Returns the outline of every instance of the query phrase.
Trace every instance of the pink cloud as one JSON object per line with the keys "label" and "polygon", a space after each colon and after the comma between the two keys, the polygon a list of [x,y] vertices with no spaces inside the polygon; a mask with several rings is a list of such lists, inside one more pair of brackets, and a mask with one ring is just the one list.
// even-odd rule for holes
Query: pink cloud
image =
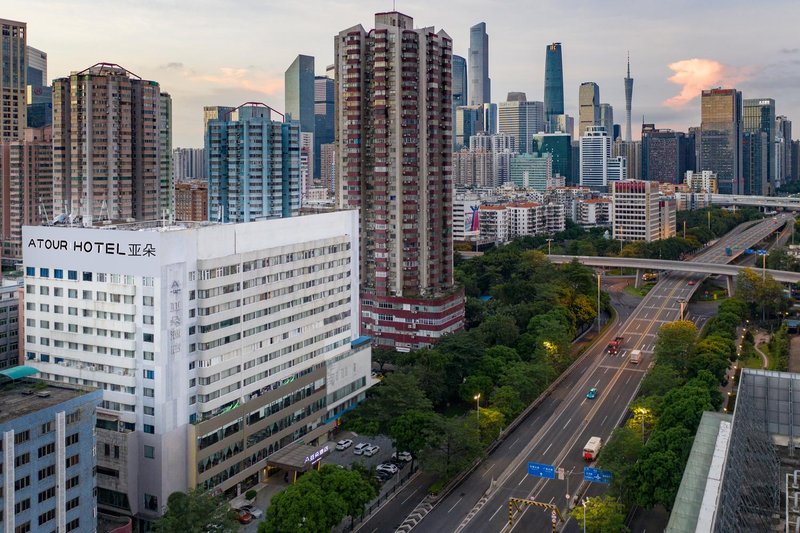
{"label": "pink cloud", "polygon": [[750,75],[749,69],[725,65],[715,60],[698,58],[678,61],[667,65],[674,73],[668,80],[682,87],[680,93],[664,101],[664,105],[675,108],[684,106],[700,95],[702,90],[720,86],[731,86],[747,79]]}
{"label": "pink cloud", "polygon": [[284,82],[283,78],[274,78],[260,72],[255,72],[245,68],[236,68],[224,67],[219,70],[219,74],[192,74],[191,77],[198,80],[218,85],[227,88],[238,89],[255,92],[267,95],[275,95],[283,89]]}

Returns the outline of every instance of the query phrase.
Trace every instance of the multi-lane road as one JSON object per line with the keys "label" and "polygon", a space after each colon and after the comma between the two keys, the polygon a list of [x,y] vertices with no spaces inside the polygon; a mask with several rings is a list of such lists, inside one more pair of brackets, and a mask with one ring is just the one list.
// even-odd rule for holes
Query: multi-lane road
{"label": "multi-lane road", "polygon": [[[537,507],[527,508],[516,516],[513,527],[507,527],[509,498],[516,497],[557,504],[563,509],[567,506],[567,492],[574,493],[582,481],[584,463],[581,452],[585,443],[593,436],[608,437],[624,416],[651,361],[657,333],[661,325],[679,319],[681,301],[688,301],[705,274],[672,273],[663,277],[619,327],[610,329],[578,369],[555,390],[550,403],[541,407],[511,436],[497,454],[489,458],[457,488],[440,502],[416,527],[420,531],[467,531],[471,532],[526,531],[547,531],[550,527],[550,512]],[[733,231],[697,256],[698,261],[725,263],[731,259],[724,251],[728,247],[740,250],[754,245],[784,224],[780,216],[777,221],[769,220]],[[548,480],[527,475],[528,461],[554,465],[572,473],[567,480]],[[625,345],[619,354],[613,355],[605,352],[606,341],[617,335],[625,336]],[[631,349],[642,349],[643,359],[637,366],[628,362]],[[586,399],[586,392],[595,386],[600,393],[595,400]],[[509,461],[507,454],[515,450],[517,454]]]}

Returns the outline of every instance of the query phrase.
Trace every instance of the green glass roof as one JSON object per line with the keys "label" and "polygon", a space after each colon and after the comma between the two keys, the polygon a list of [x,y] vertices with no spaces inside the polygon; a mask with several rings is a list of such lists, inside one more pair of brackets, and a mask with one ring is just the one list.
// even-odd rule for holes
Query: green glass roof
{"label": "green glass roof", "polygon": [[12,380],[20,379],[32,376],[38,374],[38,370],[30,366],[16,366],[14,367],[8,368],[0,371],[0,375],[4,376]]}

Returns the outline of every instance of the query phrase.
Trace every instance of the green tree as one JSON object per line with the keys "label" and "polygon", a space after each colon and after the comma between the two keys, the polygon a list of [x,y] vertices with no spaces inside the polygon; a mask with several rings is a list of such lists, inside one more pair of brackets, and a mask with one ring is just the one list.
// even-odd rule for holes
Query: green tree
{"label": "green tree", "polygon": [[280,531],[282,533],[308,532],[321,533],[330,531],[331,527],[341,522],[346,515],[346,504],[340,495],[331,495],[326,493],[321,485],[319,472],[313,471],[305,474],[294,484],[273,496],[267,509],[265,521],[259,525],[259,533],[268,533]]}
{"label": "green tree", "polygon": [[381,384],[370,389],[368,396],[368,401],[362,402],[359,406],[344,417],[344,424],[347,429],[358,432],[371,435],[388,433],[390,423],[403,414],[410,411],[432,411],[432,405],[420,387],[418,379],[412,374],[405,372],[393,372],[385,377]]}
{"label": "green tree", "polygon": [[672,366],[664,364],[657,364],[647,373],[642,381],[640,388],[640,395],[645,396],[655,395],[662,396],[671,390],[680,387],[685,381],[678,370]]}
{"label": "green tree", "polygon": [[656,362],[663,364],[669,364],[675,368],[680,372],[685,372],[691,359],[695,352],[695,345],[697,334],[697,329],[693,322],[684,320],[665,324],[659,329],[655,350]]}
{"label": "green tree", "polygon": [[410,411],[401,415],[391,424],[389,433],[397,450],[410,452],[412,456],[412,461],[427,447],[435,444],[443,422],[440,416],[430,411]]}
{"label": "green tree", "polygon": [[488,376],[480,374],[475,374],[467,377],[464,382],[459,386],[459,394],[461,399],[466,403],[470,403],[475,401],[474,397],[479,394],[483,398],[487,398],[489,397],[494,385],[492,379]]}
{"label": "green tree", "polygon": [[456,417],[444,419],[440,432],[436,441],[421,457],[423,466],[429,471],[444,478],[449,478],[464,469],[482,453],[482,449],[478,434],[477,424],[475,418]]}
{"label": "green tree", "polygon": [[512,347],[514,346],[519,336],[519,330],[513,317],[503,314],[497,314],[484,320],[478,328],[479,333],[483,338],[486,345],[489,346],[500,345]]}
{"label": "green tree", "polygon": [[214,496],[210,492],[195,487],[187,493],[175,492],[168,497],[166,512],[153,525],[154,531],[166,533],[205,533],[209,531],[218,531],[224,533],[233,533],[238,531],[238,524],[230,517],[227,503],[223,498]]}
{"label": "green tree", "polygon": [[643,453],[644,445],[640,432],[625,426],[613,430],[612,434],[605,446],[601,450],[598,461],[603,468],[612,472],[612,490],[617,494],[621,494],[626,487],[630,487],[635,480],[634,471],[634,466]]}
{"label": "green tree", "polygon": [[507,420],[513,420],[518,414],[522,412],[525,407],[525,403],[521,400],[519,392],[513,387],[507,385],[496,388],[491,397],[490,406],[494,409],[502,413]]}
{"label": "green tree", "polygon": [[611,496],[606,495],[601,497],[592,497],[586,499],[585,505],[577,505],[570,513],[577,523],[580,529],[585,523],[585,530],[589,533],[626,533],[630,530],[625,526],[626,510],[624,505],[618,500]]}
{"label": "green tree", "polygon": [[339,468],[335,465],[323,465],[320,470],[320,483],[327,499],[339,498],[343,501],[345,516],[356,518],[364,515],[366,504],[373,500],[378,494],[377,488],[358,471]]}
{"label": "green tree", "polygon": [[479,410],[479,425],[481,442],[485,445],[487,445],[497,438],[501,431],[505,426],[506,422],[503,413],[494,409],[481,407]]}
{"label": "green tree", "polygon": [[381,347],[374,347],[372,351],[372,362],[379,364],[379,371],[383,372],[385,364],[396,364],[398,354],[395,350]]}
{"label": "green tree", "polygon": [[578,322],[582,324],[587,324],[593,322],[597,315],[596,302],[591,298],[583,294],[579,294],[574,298],[571,308]]}

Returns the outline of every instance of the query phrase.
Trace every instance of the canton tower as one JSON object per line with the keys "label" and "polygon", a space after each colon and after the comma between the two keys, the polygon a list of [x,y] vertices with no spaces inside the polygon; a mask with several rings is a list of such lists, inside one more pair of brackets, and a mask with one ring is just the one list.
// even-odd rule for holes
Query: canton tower
{"label": "canton tower", "polygon": [[632,102],[633,84],[634,80],[631,78],[630,71],[630,65],[629,54],[628,52],[627,71],[627,75],[624,79],[626,104],[626,121],[625,142],[632,142],[631,127],[631,114]]}

